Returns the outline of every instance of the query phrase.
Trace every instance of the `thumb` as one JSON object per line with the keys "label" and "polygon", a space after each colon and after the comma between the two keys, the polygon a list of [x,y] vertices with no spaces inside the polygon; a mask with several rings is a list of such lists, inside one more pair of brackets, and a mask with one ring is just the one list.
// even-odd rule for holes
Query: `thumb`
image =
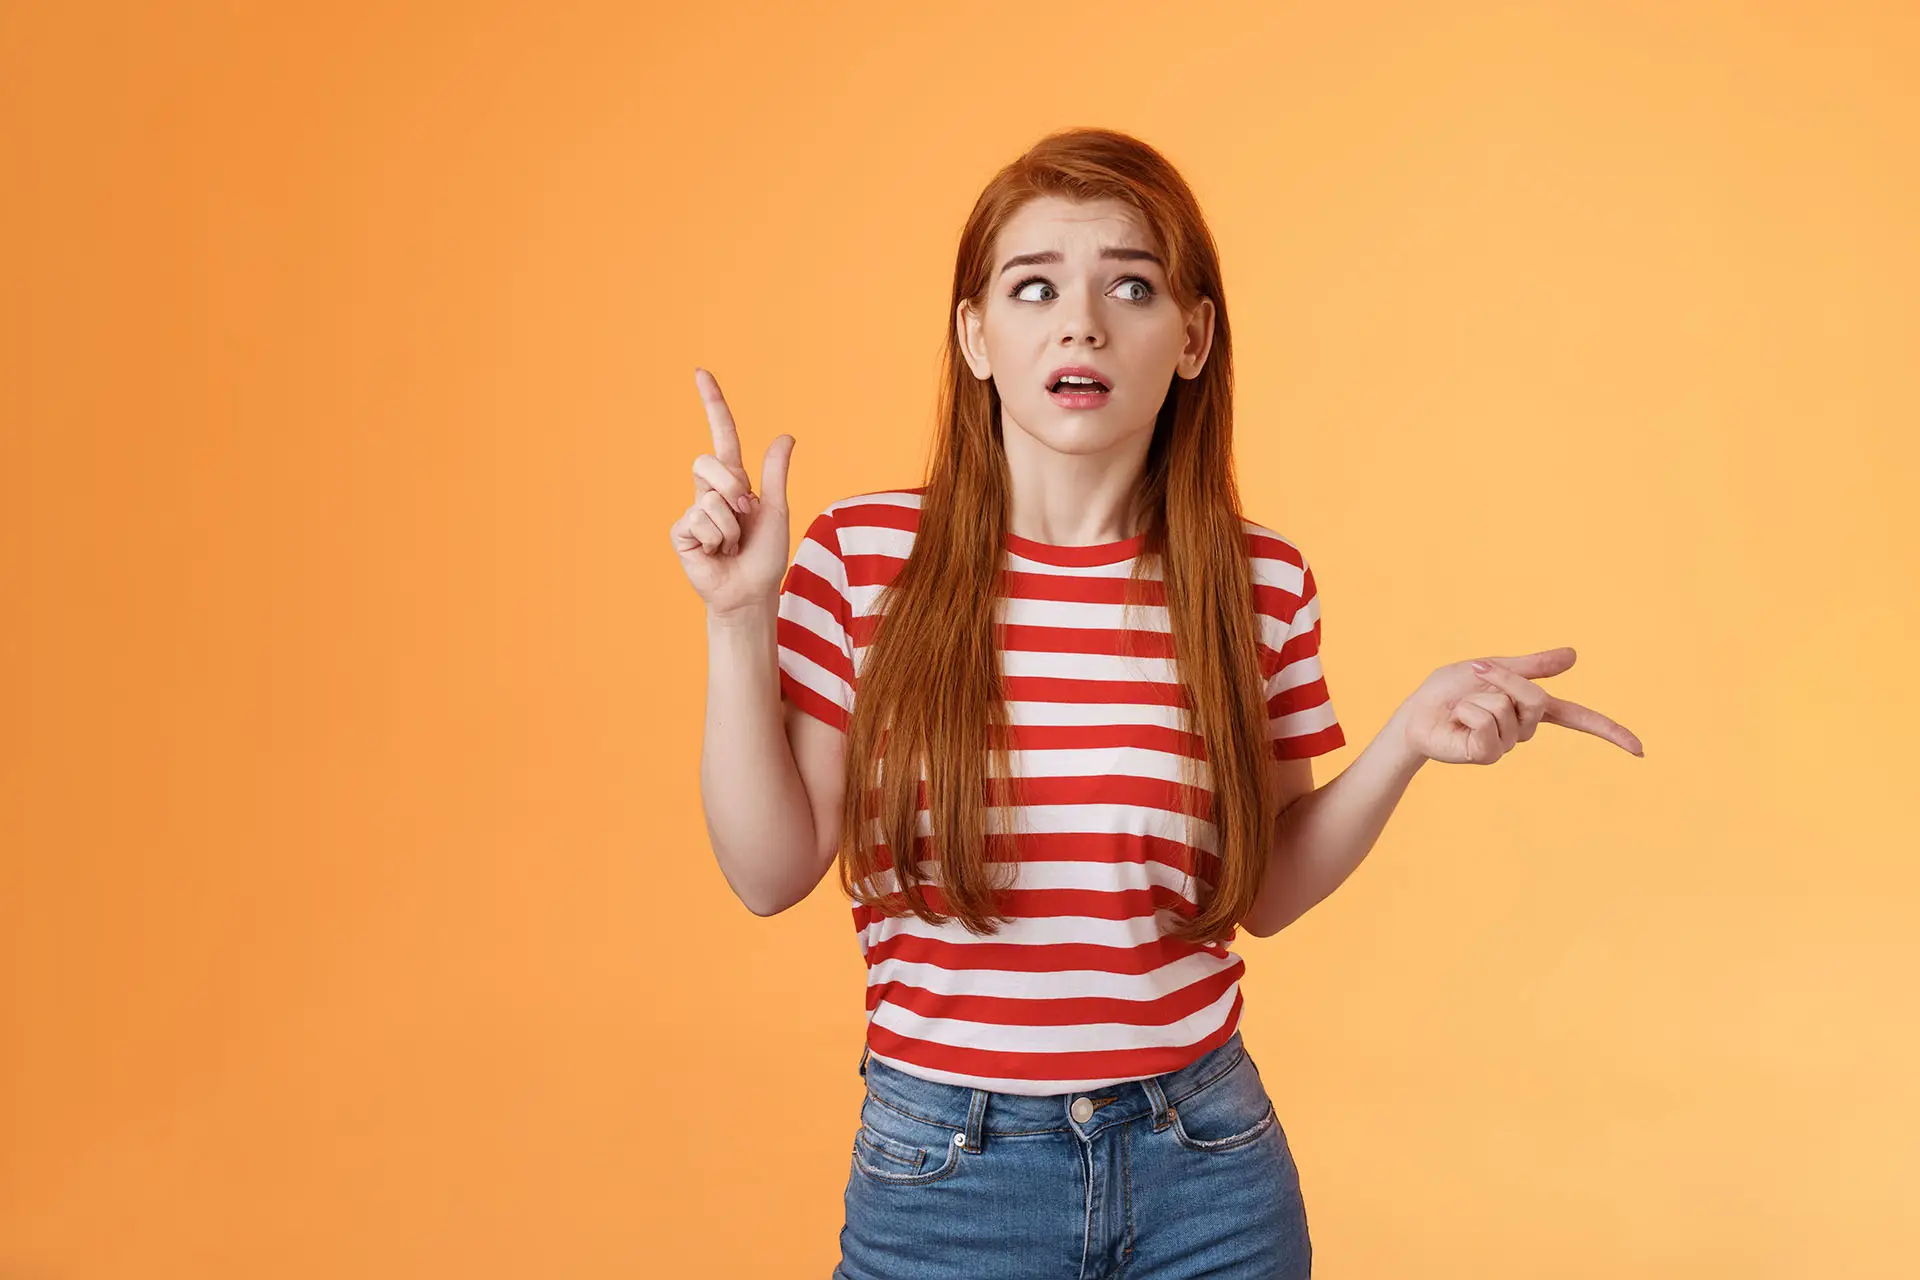
{"label": "thumb", "polygon": [[787,479],[791,455],[796,441],[791,434],[782,434],[770,443],[764,456],[762,466],[762,476],[760,489],[763,501],[772,502],[784,511],[788,506]]}
{"label": "thumb", "polygon": [[1529,654],[1497,658],[1499,664],[1524,677],[1535,677],[1556,675],[1572,667],[1578,656],[1572,646],[1562,646]]}

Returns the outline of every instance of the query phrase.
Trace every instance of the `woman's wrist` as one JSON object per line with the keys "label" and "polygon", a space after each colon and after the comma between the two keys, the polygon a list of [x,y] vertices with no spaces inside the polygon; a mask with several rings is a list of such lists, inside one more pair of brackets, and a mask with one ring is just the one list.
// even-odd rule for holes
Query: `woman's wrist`
{"label": "woman's wrist", "polygon": [[720,631],[753,633],[772,630],[778,618],[778,598],[770,596],[763,600],[758,600],[726,609],[708,608],[707,613],[709,633]]}

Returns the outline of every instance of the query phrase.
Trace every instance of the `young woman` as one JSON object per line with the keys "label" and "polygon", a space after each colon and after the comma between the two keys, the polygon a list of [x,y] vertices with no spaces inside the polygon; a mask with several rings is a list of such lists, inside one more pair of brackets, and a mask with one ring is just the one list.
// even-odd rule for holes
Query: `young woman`
{"label": "young woman", "polygon": [[839,499],[812,521],[789,565],[788,434],[772,441],[754,494],[731,415],[711,374],[696,370],[715,448],[693,463],[696,499],[670,532],[685,571],[707,606],[711,665],[701,790],[715,855],[734,892],[762,916],[793,906],[837,863],[868,968],[864,1100],[853,1144],[837,1278],[1299,1277],[1310,1274],[1311,1249],[1297,1168],[1260,1072],[1242,1039],[1237,930],[1271,936],[1333,891],[1367,853],[1422,762],[1492,763],[1546,721],[1588,731],[1641,754],[1627,730],[1532,683],[1573,665],[1571,649],[1439,667],[1338,779],[1316,789],[1310,759],[1346,742],[1321,674],[1316,580],[1298,545],[1242,515],[1232,471],[1231,348],[1218,256],[1191,191],[1155,149],[1115,131],[1073,130],[1048,136],[992,179],[968,218],[957,255],[937,446],[924,484]]}

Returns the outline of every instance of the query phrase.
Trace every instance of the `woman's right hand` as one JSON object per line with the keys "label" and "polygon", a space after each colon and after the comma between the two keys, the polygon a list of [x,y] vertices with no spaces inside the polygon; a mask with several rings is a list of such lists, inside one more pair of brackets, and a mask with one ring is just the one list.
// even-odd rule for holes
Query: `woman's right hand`
{"label": "woman's right hand", "polygon": [[738,434],[729,409],[713,375],[698,367],[694,375],[711,427],[714,450],[694,460],[695,501],[671,528],[671,539],[686,575],[713,615],[728,615],[761,606],[775,608],[789,557],[789,515],[785,482],[795,437],[782,434],[770,444],[762,462],[761,494],[755,496],[741,456]]}

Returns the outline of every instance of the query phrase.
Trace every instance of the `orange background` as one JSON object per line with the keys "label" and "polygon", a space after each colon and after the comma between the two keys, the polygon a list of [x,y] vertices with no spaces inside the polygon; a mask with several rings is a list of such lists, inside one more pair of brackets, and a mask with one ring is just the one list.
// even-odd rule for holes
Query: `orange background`
{"label": "orange background", "polygon": [[1304,546],[1323,592],[1326,673],[1351,746],[1318,762],[1328,781],[1436,664],[1571,643],[1581,660],[1548,687],[1626,723],[1648,757],[1551,725],[1490,769],[1428,764],[1358,874],[1283,935],[1246,939],[1246,1030],[1301,1166],[1319,1273],[1329,1277],[1906,1277],[1920,1248],[1914,732],[1920,18],[1909,4],[1122,4],[1051,14],[1026,4],[646,7],[644,5],[9,5],[0,17],[0,392],[6,750],[0,795],[0,1277],[824,1276],[833,1261],[858,1104],[863,973],[845,904],[830,880],[789,914],[756,919],[730,895],[707,844],[697,794],[705,661],[703,614],[666,541],[708,437],[691,370],[713,368],[733,403],[753,469],[774,434],[794,432],[794,537],[827,501],[921,478],[956,235],[989,173],[1051,127],[1108,124],[1162,147],[1196,187],[1222,248],[1238,351],[1238,462],[1251,514]]}

